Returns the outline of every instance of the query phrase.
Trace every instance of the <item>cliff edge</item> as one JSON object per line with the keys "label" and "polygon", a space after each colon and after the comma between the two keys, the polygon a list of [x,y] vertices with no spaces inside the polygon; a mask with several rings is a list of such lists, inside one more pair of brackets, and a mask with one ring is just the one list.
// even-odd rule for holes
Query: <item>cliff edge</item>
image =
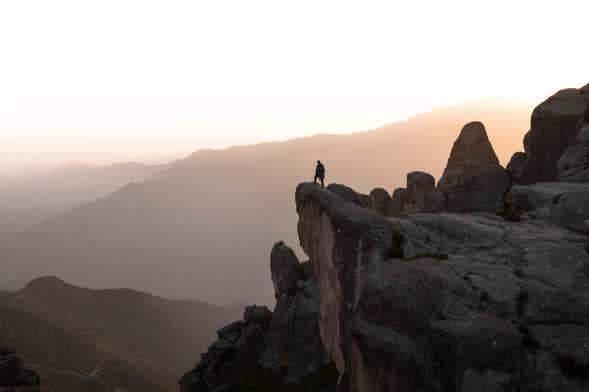
{"label": "cliff edge", "polygon": [[[439,391],[548,392],[589,390],[589,184],[584,182],[585,133],[589,124],[587,88],[564,90],[538,107],[532,118],[532,129],[526,138],[526,152],[517,154],[506,170],[499,164],[482,123],[468,123],[454,144],[444,175],[437,185],[428,173],[414,172],[407,175],[407,188],[399,188],[391,194],[379,187],[366,196],[338,183],[323,189],[312,183],[301,183],[296,190],[299,241],[309,260],[300,264],[290,249],[281,243],[275,245],[270,262],[277,303],[274,315],[268,309],[247,308],[244,321],[232,327],[235,343],[221,355],[215,345],[226,345],[225,331],[219,331],[220,341],[212,347],[195,370],[187,374],[181,383],[184,392],[247,391],[370,392],[411,391],[430,392]],[[245,349],[253,312],[260,313],[260,336],[250,349]],[[226,369],[253,369],[236,378],[223,376]],[[273,363],[282,370],[271,384],[265,383]],[[295,355],[299,347],[314,347],[309,356]],[[311,302],[306,306],[294,305],[302,296]],[[244,351],[254,353],[245,361],[239,360]],[[301,381],[316,379],[320,373],[321,385]],[[562,162],[574,156],[575,163],[564,167]]]}

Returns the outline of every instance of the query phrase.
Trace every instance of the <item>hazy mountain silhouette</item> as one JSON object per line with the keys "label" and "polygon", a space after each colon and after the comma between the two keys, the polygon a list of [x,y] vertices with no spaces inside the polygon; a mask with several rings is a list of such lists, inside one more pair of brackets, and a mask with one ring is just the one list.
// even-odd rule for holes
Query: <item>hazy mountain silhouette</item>
{"label": "hazy mountain silhouette", "polygon": [[177,379],[184,369],[193,365],[194,359],[212,342],[216,330],[225,323],[241,316],[237,310],[219,307],[196,301],[171,301],[145,293],[126,289],[100,290],[91,290],[67,284],[54,276],[33,280],[23,289],[10,295],[3,293],[0,297],[0,331],[4,345],[17,348],[23,359],[37,370],[43,381],[43,390],[61,392],[86,390],[113,391],[117,389],[155,391],[177,391]]}
{"label": "hazy mountain silhouette", "polygon": [[202,150],[172,165],[155,178],[142,183],[129,185],[106,197],[74,209],[23,233],[1,248],[0,264],[8,279],[25,279],[32,271],[36,274],[58,274],[70,281],[92,287],[134,287],[169,297],[189,297],[217,303],[228,303],[239,300],[272,302],[272,294],[267,269],[269,250],[277,239],[296,244],[296,216],[292,201],[294,187],[300,182],[312,179],[316,160],[320,159],[327,167],[327,182],[340,182],[367,193],[374,186],[386,186],[390,192],[397,186],[404,186],[406,173],[415,170],[426,171],[439,178],[455,136],[465,123],[474,120],[483,121],[499,157],[503,163],[521,146],[523,135],[529,128],[530,105],[509,102],[485,101],[437,109],[379,129],[348,135],[322,135],[279,142],[236,147],[223,150]]}
{"label": "hazy mountain silhouette", "polygon": [[0,177],[0,230],[0,238],[16,233],[79,205],[105,196],[117,190],[130,182],[139,182],[149,178],[166,167],[165,165],[147,165],[131,162],[105,166],[94,166],[72,163],[49,169],[39,169],[35,172],[9,177]]}

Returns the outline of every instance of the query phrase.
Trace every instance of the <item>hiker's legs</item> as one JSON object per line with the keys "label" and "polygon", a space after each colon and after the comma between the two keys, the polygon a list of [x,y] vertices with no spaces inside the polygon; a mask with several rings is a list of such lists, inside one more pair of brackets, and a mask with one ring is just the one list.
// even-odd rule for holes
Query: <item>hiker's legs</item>
{"label": "hiker's legs", "polygon": [[314,178],[314,182],[316,185],[318,177],[316,174]]}
{"label": "hiker's legs", "polygon": [[320,178],[321,182],[322,188],[324,188],[324,178],[322,177]]}

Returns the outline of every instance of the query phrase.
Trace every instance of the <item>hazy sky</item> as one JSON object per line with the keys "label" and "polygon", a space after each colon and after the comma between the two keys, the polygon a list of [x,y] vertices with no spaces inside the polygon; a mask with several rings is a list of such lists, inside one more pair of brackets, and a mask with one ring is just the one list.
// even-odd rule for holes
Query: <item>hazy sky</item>
{"label": "hazy sky", "polygon": [[372,128],[438,106],[487,97],[508,97],[538,102],[562,87],[578,87],[589,82],[589,35],[587,29],[588,1],[381,1],[260,1],[254,0],[148,1],[20,0],[0,2],[0,164],[1,168],[72,161],[101,162],[165,157],[175,154],[187,154],[199,148],[287,138],[319,132],[345,132]]}

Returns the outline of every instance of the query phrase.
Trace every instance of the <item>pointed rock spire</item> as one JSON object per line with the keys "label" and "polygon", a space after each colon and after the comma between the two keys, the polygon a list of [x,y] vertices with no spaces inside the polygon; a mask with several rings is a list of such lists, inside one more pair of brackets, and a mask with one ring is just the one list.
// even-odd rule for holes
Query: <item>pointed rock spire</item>
{"label": "pointed rock spire", "polygon": [[454,144],[445,170],[438,184],[438,188],[447,198],[447,210],[453,212],[465,212],[482,211],[493,212],[502,207],[503,203],[502,195],[507,186],[508,180],[505,169],[501,166],[487,135],[484,125],[480,122],[472,122],[465,125]]}

